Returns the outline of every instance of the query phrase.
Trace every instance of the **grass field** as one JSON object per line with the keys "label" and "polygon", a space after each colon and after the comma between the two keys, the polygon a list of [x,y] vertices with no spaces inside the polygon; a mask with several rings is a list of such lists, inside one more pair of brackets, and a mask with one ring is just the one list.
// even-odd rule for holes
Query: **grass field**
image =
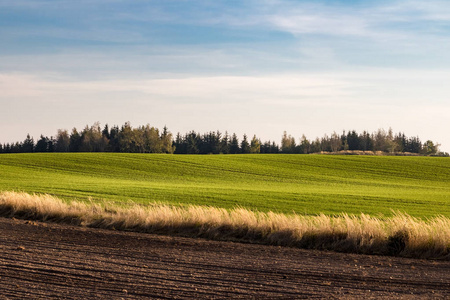
{"label": "grass field", "polygon": [[45,153],[41,154],[0,154],[0,190],[19,191],[51,194],[63,199],[87,200],[90,196],[95,200],[105,200],[123,202],[130,200],[139,203],[160,202],[172,204],[190,204],[232,208],[238,206],[265,212],[270,211],[285,213],[312,214],[335,214],[343,212],[352,214],[391,215],[392,210],[404,212],[417,217],[428,217],[439,215],[450,217],[450,159],[429,157],[397,157],[298,155],[173,155],[94,153]]}

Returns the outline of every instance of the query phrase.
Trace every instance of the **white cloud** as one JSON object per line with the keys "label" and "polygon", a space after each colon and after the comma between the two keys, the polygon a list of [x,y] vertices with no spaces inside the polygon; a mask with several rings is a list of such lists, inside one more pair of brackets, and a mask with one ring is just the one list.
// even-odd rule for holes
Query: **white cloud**
{"label": "white cloud", "polygon": [[[154,122],[156,126],[168,125],[171,130],[184,132],[191,129],[202,131],[218,129],[258,135],[264,139],[278,139],[284,129],[297,137],[304,133],[311,138],[343,129],[370,130],[391,126],[396,130],[441,142],[446,151],[450,151],[450,141],[447,137],[450,87],[450,42],[447,29],[450,13],[450,5],[440,1],[407,1],[360,3],[354,5],[297,1],[254,1],[232,7],[218,3],[201,2],[200,10],[178,11],[165,7],[122,11],[116,7],[106,14],[73,1],[64,1],[59,8],[50,7],[53,1],[1,1],[0,6],[47,9],[52,18],[60,8],[67,12],[73,8],[84,17],[81,28],[55,28],[47,23],[35,28],[0,29],[1,43],[13,45],[2,50],[5,54],[0,56],[0,127],[15,134],[10,138],[2,132],[3,141],[17,140],[18,130],[23,138],[31,127],[37,133],[52,134],[59,128],[82,127],[95,121],[119,125],[128,120],[137,125]],[[211,35],[190,45],[164,42],[164,37],[144,31],[152,20],[163,29],[168,22],[176,27],[181,24],[207,27]],[[49,38],[43,47],[30,45],[30,50],[21,48],[28,36]],[[80,40],[123,43],[105,46],[71,43]],[[215,28],[230,35],[230,40],[213,35]],[[72,38],[70,45],[53,43],[52,38],[65,41],[65,36]],[[115,27],[114,20],[122,21],[130,26]],[[106,5],[111,1],[100,0],[95,5]],[[126,6],[126,1],[115,1]],[[8,128],[13,122],[16,128]]]}

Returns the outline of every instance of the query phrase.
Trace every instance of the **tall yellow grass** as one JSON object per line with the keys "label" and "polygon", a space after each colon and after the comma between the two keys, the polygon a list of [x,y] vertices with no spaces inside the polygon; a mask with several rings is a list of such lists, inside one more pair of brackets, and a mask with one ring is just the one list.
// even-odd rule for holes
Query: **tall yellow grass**
{"label": "tall yellow grass", "polygon": [[12,192],[0,192],[0,216],[71,224],[91,227],[151,233],[170,234],[191,237],[199,237],[220,240],[242,241],[265,244],[369,254],[392,255],[407,257],[441,259],[450,260],[450,219],[442,216],[423,220],[399,213],[389,218],[378,218],[363,214],[356,216],[344,214],[337,216],[320,215],[316,216],[290,215],[256,212],[241,208],[229,210],[214,207],[196,206],[179,207],[164,204],[136,205],[125,207],[104,203],[103,204],[78,202],[66,203],[59,199],[48,195],[34,195]]}

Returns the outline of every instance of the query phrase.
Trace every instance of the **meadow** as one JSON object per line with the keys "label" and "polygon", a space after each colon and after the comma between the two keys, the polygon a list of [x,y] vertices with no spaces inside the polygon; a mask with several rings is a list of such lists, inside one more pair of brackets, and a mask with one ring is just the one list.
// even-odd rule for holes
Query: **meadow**
{"label": "meadow", "polygon": [[392,216],[394,212],[404,212],[414,217],[427,218],[439,215],[450,218],[450,159],[435,157],[350,156],[261,154],[253,155],[174,155],[152,154],[98,153],[35,153],[31,154],[0,154],[0,191],[12,191],[53,195],[63,200],[92,201],[107,201],[122,205],[129,203],[146,204],[155,202],[179,206],[193,205],[210,206],[228,209],[240,207],[255,211],[305,215],[336,215],[342,213]]}

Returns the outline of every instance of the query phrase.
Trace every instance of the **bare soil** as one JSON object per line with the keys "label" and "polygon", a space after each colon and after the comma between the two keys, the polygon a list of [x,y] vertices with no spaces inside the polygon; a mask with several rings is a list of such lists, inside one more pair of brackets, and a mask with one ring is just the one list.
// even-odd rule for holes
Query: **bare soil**
{"label": "bare soil", "polygon": [[11,219],[0,218],[0,299],[146,299],[150,298],[165,299],[278,298],[289,299],[296,298],[384,298],[399,299],[450,298],[450,262],[339,253],[217,241],[104,230]]}

